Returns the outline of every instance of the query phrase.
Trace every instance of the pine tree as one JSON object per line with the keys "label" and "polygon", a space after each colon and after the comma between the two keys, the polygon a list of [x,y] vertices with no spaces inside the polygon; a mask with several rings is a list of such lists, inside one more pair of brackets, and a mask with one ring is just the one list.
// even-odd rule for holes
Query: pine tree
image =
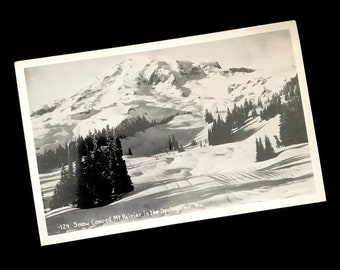
{"label": "pine tree", "polygon": [[169,134],[168,145],[170,151],[173,150],[173,146],[172,141],[170,136]]}
{"label": "pine tree", "polygon": [[[75,178],[72,166],[69,166],[69,169],[65,169],[64,164],[62,167],[61,174],[61,178],[60,180],[55,187],[54,192],[54,194],[50,202],[50,206],[52,210],[61,207],[70,205],[75,203],[76,199],[77,186],[77,182]],[[71,162],[69,157],[69,159],[69,165]]]}
{"label": "pine tree", "polygon": [[217,119],[213,121],[213,123],[211,127],[208,131],[208,139],[209,145],[217,145],[232,142],[232,114],[228,114],[225,121],[218,115]]}
{"label": "pine tree", "polygon": [[276,147],[279,148],[282,146],[282,143],[279,139],[277,135],[274,135],[274,136],[276,143]]}
{"label": "pine tree", "polygon": [[95,202],[94,202],[96,206],[101,206],[106,204],[110,202],[113,190],[112,179],[112,173],[110,169],[110,162],[109,153],[104,145],[101,145],[95,149],[93,154],[94,162],[94,166],[92,174],[94,187]]}
{"label": "pine tree", "polygon": [[265,153],[264,155],[265,159],[269,159],[275,156],[275,152],[271,144],[270,140],[268,136],[265,136]]}
{"label": "pine tree", "polygon": [[196,146],[197,144],[197,142],[194,138],[191,142],[191,146]]}
{"label": "pine tree", "polygon": [[114,201],[117,196],[133,190],[133,186],[130,178],[128,174],[125,162],[122,157],[123,154],[120,139],[113,137],[113,132],[107,128],[105,130],[97,131],[94,135],[94,139],[89,140],[87,136],[85,140],[93,143],[94,147],[93,151],[88,151],[86,156],[79,157],[79,158],[76,162],[76,171],[75,173],[78,179],[77,200],[77,206],[81,208],[88,208],[102,206]]}
{"label": "pine tree", "polygon": [[77,191],[77,207],[82,208],[91,208],[96,206],[95,204],[96,200],[94,184],[95,178],[95,168],[94,159],[92,153],[93,152],[88,152],[86,156],[85,155],[84,160],[81,164],[80,172],[78,180]]}
{"label": "pine tree", "polygon": [[256,137],[256,161],[259,162],[265,160],[265,152],[263,144],[261,138],[257,139]]}
{"label": "pine tree", "polygon": [[252,110],[252,116],[253,118],[257,117],[257,114],[258,116],[255,106]]}
{"label": "pine tree", "polygon": [[179,144],[174,134],[172,134],[171,141],[172,146],[172,150],[178,150],[179,148]]}
{"label": "pine tree", "polygon": [[215,145],[215,144],[212,133],[212,128],[208,130],[208,139],[209,145]]}
{"label": "pine tree", "polygon": [[91,152],[93,151],[95,146],[94,143],[94,139],[92,134],[90,132],[89,134],[85,139],[85,143],[87,148],[87,152]]}
{"label": "pine tree", "polygon": [[208,123],[214,122],[212,121],[214,120],[212,115],[206,108],[205,115],[205,121]]}
{"label": "pine tree", "polygon": [[77,152],[78,156],[77,159],[78,159],[82,157],[87,155],[87,148],[86,143],[83,137],[81,136],[79,136],[77,140]]}
{"label": "pine tree", "polygon": [[185,151],[183,146],[181,143],[179,146],[178,152],[184,152]]}
{"label": "pine tree", "polygon": [[289,81],[284,87],[282,91],[285,96],[287,102],[281,106],[282,113],[280,121],[280,136],[282,144],[287,146],[288,145],[302,143],[307,142],[308,140],[305,122],[300,90],[297,76]]}
{"label": "pine tree", "polygon": [[131,149],[132,148],[128,148],[128,155],[133,155]]}
{"label": "pine tree", "polygon": [[129,192],[133,190],[134,188],[133,186],[130,178],[127,171],[126,164],[122,157],[122,150],[121,143],[119,138],[117,138],[115,142],[114,161],[113,159],[114,164],[114,168],[115,180],[113,184],[115,194],[120,194]]}

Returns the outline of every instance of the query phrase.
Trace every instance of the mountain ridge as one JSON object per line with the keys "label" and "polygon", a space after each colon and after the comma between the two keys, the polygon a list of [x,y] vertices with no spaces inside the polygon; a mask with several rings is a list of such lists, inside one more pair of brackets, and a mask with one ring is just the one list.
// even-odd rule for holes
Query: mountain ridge
{"label": "mountain ridge", "polygon": [[108,125],[115,127],[125,119],[141,116],[145,117],[149,120],[159,120],[179,112],[188,111],[203,117],[205,110],[222,113],[235,104],[241,104],[246,99],[256,102],[260,98],[263,102],[274,93],[280,90],[285,82],[296,73],[295,68],[275,72],[259,70],[243,67],[234,67],[224,70],[218,61],[200,62],[196,63],[188,60],[175,60],[171,58],[148,58],[127,58],[117,64],[109,75],[100,76],[90,85],[74,94],[69,98],[60,99],[46,105],[31,113],[36,147],[38,151],[61,144],[65,143],[74,136],[85,135],[92,129],[100,129]]}

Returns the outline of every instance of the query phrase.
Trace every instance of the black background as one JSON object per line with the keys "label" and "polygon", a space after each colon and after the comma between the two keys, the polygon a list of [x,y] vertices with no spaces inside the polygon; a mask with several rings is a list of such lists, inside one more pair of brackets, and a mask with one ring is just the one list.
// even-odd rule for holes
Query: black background
{"label": "black background", "polygon": [[[118,263],[127,266],[133,263],[144,267],[153,266],[163,268],[174,262],[181,266],[182,258],[192,263],[219,262],[227,268],[232,260],[240,267],[245,263],[262,263],[274,258],[273,268],[296,259],[303,263],[314,262],[325,255],[323,264],[330,263],[332,244],[338,245],[338,232],[335,223],[340,211],[335,209],[337,191],[334,186],[338,179],[335,174],[335,163],[339,158],[332,154],[337,152],[337,132],[330,127],[338,125],[336,107],[331,107],[338,90],[335,45],[333,7],[325,3],[298,7],[293,3],[273,1],[269,4],[239,2],[236,6],[233,2],[198,2],[187,8],[184,3],[160,2],[153,4],[128,2],[124,5],[92,3],[72,7],[68,5],[32,6],[21,6],[7,8],[10,20],[2,18],[2,39],[5,69],[2,79],[7,83],[2,89],[2,106],[4,123],[2,135],[2,184],[2,223],[5,251],[9,254],[32,254],[24,263],[45,267],[59,266],[64,268],[74,261],[78,269],[91,263],[100,267],[109,266],[114,269]],[[317,137],[326,190],[327,202],[234,216],[96,238],[43,247],[40,246],[29,173],[14,71],[14,61],[136,44],[277,22],[296,19],[298,25]],[[12,263],[22,262],[18,256]]]}

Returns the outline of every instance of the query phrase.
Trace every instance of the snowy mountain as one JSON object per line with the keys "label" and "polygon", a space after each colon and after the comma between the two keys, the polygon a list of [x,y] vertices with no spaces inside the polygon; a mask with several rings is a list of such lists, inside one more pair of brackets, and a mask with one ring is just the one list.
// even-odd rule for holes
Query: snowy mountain
{"label": "snowy mountain", "polygon": [[[204,114],[206,109],[214,113],[218,112],[222,117],[229,107],[231,110],[235,103],[238,105],[243,104],[246,99],[257,103],[260,98],[264,104],[272,94],[281,90],[284,83],[296,74],[295,67],[279,70],[256,70],[245,67],[233,67],[225,70],[217,61],[196,63],[165,58],[128,58],[115,66],[112,73],[98,78],[86,88],[81,90],[72,96],[46,105],[31,113],[35,140],[36,150],[42,152],[47,148],[52,148],[69,140],[74,136],[85,135],[91,130],[103,128],[107,125],[115,127],[125,119],[144,116],[149,120],[159,120],[172,115],[178,115],[165,126],[156,130],[149,129],[146,133],[131,139],[129,143],[135,145],[142,145],[145,136],[161,136],[163,130],[169,130],[181,137],[184,143],[189,143],[193,137],[202,136],[202,131],[207,129],[207,125],[204,121]],[[156,154],[152,152],[146,154]]]}

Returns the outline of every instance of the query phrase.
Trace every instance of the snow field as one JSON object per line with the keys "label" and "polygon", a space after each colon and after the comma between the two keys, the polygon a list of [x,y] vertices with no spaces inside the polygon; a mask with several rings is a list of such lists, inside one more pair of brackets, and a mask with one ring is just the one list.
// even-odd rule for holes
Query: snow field
{"label": "snow field", "polygon": [[[186,147],[186,151],[181,153],[174,151],[159,154],[149,157],[125,157],[128,171],[136,189],[118,201],[103,207],[92,209],[76,209],[68,207],[50,212],[46,215],[49,232],[53,234],[63,232],[57,225],[61,223],[71,224],[76,221],[95,219],[104,219],[110,216],[119,216],[131,214],[131,217],[123,222],[131,222],[141,219],[140,215],[132,215],[149,211],[157,211],[161,209],[168,209],[198,203],[201,207],[189,211],[198,211],[202,208],[209,209],[224,207],[232,205],[288,198],[296,196],[301,196],[315,191],[308,144],[293,145],[288,147],[276,149],[278,155],[274,158],[261,162],[255,162],[255,138],[266,135],[277,134],[279,117],[268,120],[260,122],[258,118],[249,122],[236,136],[248,130],[248,137],[238,142],[215,146],[200,147],[198,143],[195,147]],[[54,174],[44,175],[41,179],[42,185],[50,183],[58,176]],[[108,224],[90,225],[85,228],[92,228]],[[159,214],[152,217],[160,217]],[[79,229],[72,229],[66,231]]]}

